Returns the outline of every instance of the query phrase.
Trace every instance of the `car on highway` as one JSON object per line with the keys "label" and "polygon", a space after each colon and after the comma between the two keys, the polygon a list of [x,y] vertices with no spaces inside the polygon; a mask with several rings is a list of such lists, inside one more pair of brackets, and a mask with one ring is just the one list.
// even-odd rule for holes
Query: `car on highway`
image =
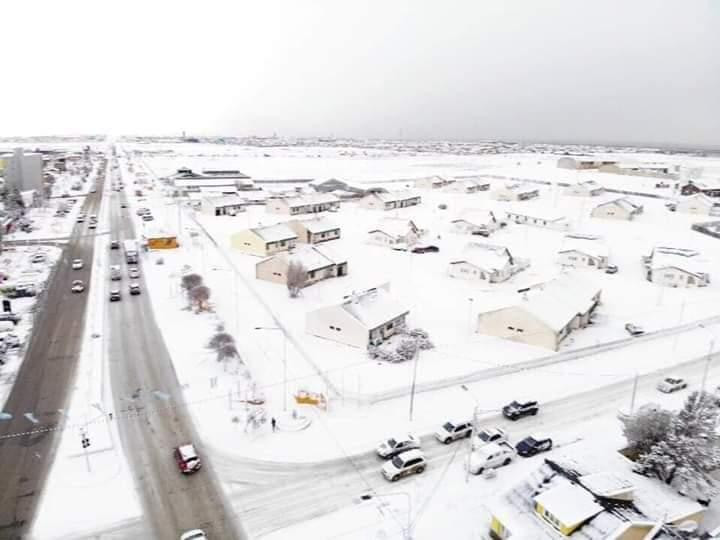
{"label": "car on highway", "polygon": [[619,269],[617,265],[607,265],[605,272],[607,274],[615,274],[617,273]]}
{"label": "car on highway", "polygon": [[207,540],[208,537],[204,531],[200,529],[194,529],[184,533],[180,536],[180,540]]}
{"label": "car on highway", "polygon": [[137,295],[141,294],[141,289],[139,284],[135,282],[129,284],[129,291],[130,295]]}
{"label": "car on highway", "polygon": [[136,279],[140,277],[140,273],[138,268],[136,267],[130,267],[128,271],[128,274],[131,279]]}
{"label": "car on highway", "polygon": [[142,216],[146,213],[148,213],[150,212],[148,208],[147,208],[141,207],[143,208],[138,208],[135,215]]}
{"label": "car on highway", "polygon": [[153,221],[154,219],[154,217],[150,214],[145,214],[142,216],[142,220],[145,221]]}
{"label": "car on highway", "polygon": [[111,265],[110,268],[110,279],[114,281],[121,280],[122,278],[121,270],[119,265]]}
{"label": "car on highway", "polygon": [[516,456],[515,450],[511,445],[506,442],[501,442],[497,443],[490,443],[472,451],[469,462],[468,467],[469,472],[473,474],[481,474],[487,470],[509,465]]}
{"label": "car on highway", "polygon": [[458,422],[448,421],[435,431],[435,436],[441,443],[448,444],[459,439],[469,437],[472,432],[472,423],[469,421],[460,421]]}
{"label": "car on highway", "polygon": [[499,428],[485,428],[479,431],[473,439],[472,444],[473,449],[475,449],[490,443],[507,442],[508,438],[507,433],[503,430]]}
{"label": "car on highway", "polygon": [[535,416],[539,410],[539,406],[537,401],[528,401],[522,402],[514,401],[503,407],[502,412],[505,417],[514,421],[527,416]]}
{"label": "car on highway", "polygon": [[120,245],[119,241],[117,240],[112,240],[110,243],[110,249],[119,249]]}
{"label": "car on highway", "polygon": [[84,265],[82,259],[74,259],[72,262],[72,269],[77,270],[82,269]]}
{"label": "car on highway", "polygon": [[420,442],[418,438],[411,434],[402,434],[388,439],[379,444],[376,450],[377,453],[381,458],[388,459],[402,452],[409,450],[420,448]]}
{"label": "car on highway", "polygon": [[660,391],[664,393],[671,393],[685,389],[688,386],[687,381],[679,377],[672,376],[668,376],[658,383],[657,388]]}
{"label": "car on highway", "polygon": [[627,332],[632,336],[634,337],[642,335],[645,333],[644,329],[640,326],[631,323],[627,323],[624,327]]}
{"label": "car on highway", "polygon": [[175,447],[174,454],[178,467],[183,474],[191,474],[197,472],[201,467],[201,463],[198,455],[194,447],[191,443]]}
{"label": "car on highway", "polygon": [[46,260],[46,256],[41,253],[37,253],[32,256],[31,261],[33,263],[44,263]]}
{"label": "car on highway", "polygon": [[517,454],[523,457],[530,457],[542,452],[548,451],[552,449],[553,443],[551,438],[547,438],[534,436],[528,436],[521,440],[515,447]]}
{"label": "car on highway", "polygon": [[76,223],[84,223],[85,219],[85,216],[81,214],[77,216]]}
{"label": "car on highway", "polygon": [[121,209],[126,209],[128,207],[126,203],[121,203],[120,206]]}
{"label": "car on highway", "polygon": [[383,476],[388,480],[393,482],[405,476],[412,474],[421,474],[425,470],[427,462],[422,452],[418,449],[413,449],[397,454],[389,461],[384,464],[381,470]]}
{"label": "car on highway", "polygon": [[116,301],[120,301],[121,299],[121,293],[119,289],[112,289],[110,292],[109,298],[111,302]]}
{"label": "car on highway", "polygon": [[88,230],[89,229],[93,230],[97,228],[97,223],[93,221],[91,221],[88,226]]}
{"label": "car on highway", "polygon": [[85,290],[84,284],[82,280],[74,280],[72,283],[71,287],[71,291],[74,293],[81,293]]}

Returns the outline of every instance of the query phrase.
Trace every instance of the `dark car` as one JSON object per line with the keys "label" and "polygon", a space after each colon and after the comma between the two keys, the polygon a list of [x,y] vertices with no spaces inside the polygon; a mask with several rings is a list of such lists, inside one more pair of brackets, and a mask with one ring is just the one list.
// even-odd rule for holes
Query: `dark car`
{"label": "dark car", "polygon": [[617,273],[619,269],[618,266],[614,265],[608,265],[605,270],[605,273],[609,274],[613,274]]}
{"label": "dark car", "polygon": [[425,253],[432,253],[439,252],[439,248],[436,246],[432,245],[429,245],[425,246],[419,246],[415,247],[412,249],[412,253],[422,254]]}
{"label": "dark car", "polygon": [[486,230],[475,230],[477,231],[472,231],[471,235],[476,235],[485,237],[489,237],[490,236],[490,232]]}
{"label": "dark car", "polygon": [[514,401],[503,407],[502,412],[505,417],[514,421],[526,416],[535,416],[539,410],[538,401],[532,401],[522,402]]}
{"label": "dark car", "polygon": [[112,240],[110,244],[110,249],[119,249],[120,245],[119,241],[117,240]]}
{"label": "dark car", "polygon": [[0,313],[0,321],[9,321],[14,323],[12,324],[17,324],[21,319],[20,315],[10,312],[6,312],[4,313]]}
{"label": "dark car", "polygon": [[518,442],[515,448],[518,454],[524,457],[530,457],[542,452],[551,450],[553,445],[551,438],[541,438],[539,437],[529,436]]}

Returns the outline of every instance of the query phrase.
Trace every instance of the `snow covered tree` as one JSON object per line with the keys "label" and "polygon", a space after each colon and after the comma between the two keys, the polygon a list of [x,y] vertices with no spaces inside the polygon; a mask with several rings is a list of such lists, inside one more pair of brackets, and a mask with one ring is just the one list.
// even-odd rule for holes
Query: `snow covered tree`
{"label": "snow covered tree", "polygon": [[308,278],[308,274],[306,269],[302,263],[297,261],[290,261],[287,272],[287,287],[291,298],[296,298],[299,294],[302,288],[307,284]]}
{"label": "snow covered tree", "polygon": [[185,275],[181,279],[181,287],[189,292],[189,291],[203,283],[203,279],[199,274],[195,273],[190,273]]}
{"label": "snow covered tree", "polygon": [[655,445],[664,439],[667,434],[672,420],[673,414],[669,411],[665,410],[654,404],[650,404],[642,407],[635,413],[630,415],[624,415],[620,417],[623,433],[627,441],[629,447],[638,454],[647,453]]}
{"label": "snow covered tree", "polygon": [[189,297],[192,303],[196,305],[198,312],[207,309],[207,302],[210,296],[210,290],[208,286],[202,285],[198,285],[189,290]]}
{"label": "snow covered tree", "polygon": [[224,346],[230,344],[234,344],[234,338],[228,332],[220,331],[213,336],[208,343],[208,347],[215,350],[218,350]]}

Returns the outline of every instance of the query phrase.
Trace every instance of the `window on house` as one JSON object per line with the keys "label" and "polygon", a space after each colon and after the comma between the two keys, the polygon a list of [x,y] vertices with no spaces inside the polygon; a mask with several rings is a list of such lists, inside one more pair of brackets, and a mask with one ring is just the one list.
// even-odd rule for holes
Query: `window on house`
{"label": "window on house", "polygon": [[310,271],[308,274],[309,278],[314,278],[315,276],[315,271]]}
{"label": "window on house", "polygon": [[394,323],[392,322],[388,324],[387,324],[385,328],[387,330],[391,330],[393,327]]}

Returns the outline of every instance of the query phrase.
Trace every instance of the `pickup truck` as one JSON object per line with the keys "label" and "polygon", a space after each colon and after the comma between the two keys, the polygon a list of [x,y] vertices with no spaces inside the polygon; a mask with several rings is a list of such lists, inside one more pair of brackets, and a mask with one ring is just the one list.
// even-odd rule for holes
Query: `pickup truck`
{"label": "pickup truck", "polygon": [[471,454],[468,466],[471,474],[481,474],[486,470],[508,465],[512,462],[516,455],[515,449],[507,442],[500,442],[496,443],[490,443],[474,450]]}

